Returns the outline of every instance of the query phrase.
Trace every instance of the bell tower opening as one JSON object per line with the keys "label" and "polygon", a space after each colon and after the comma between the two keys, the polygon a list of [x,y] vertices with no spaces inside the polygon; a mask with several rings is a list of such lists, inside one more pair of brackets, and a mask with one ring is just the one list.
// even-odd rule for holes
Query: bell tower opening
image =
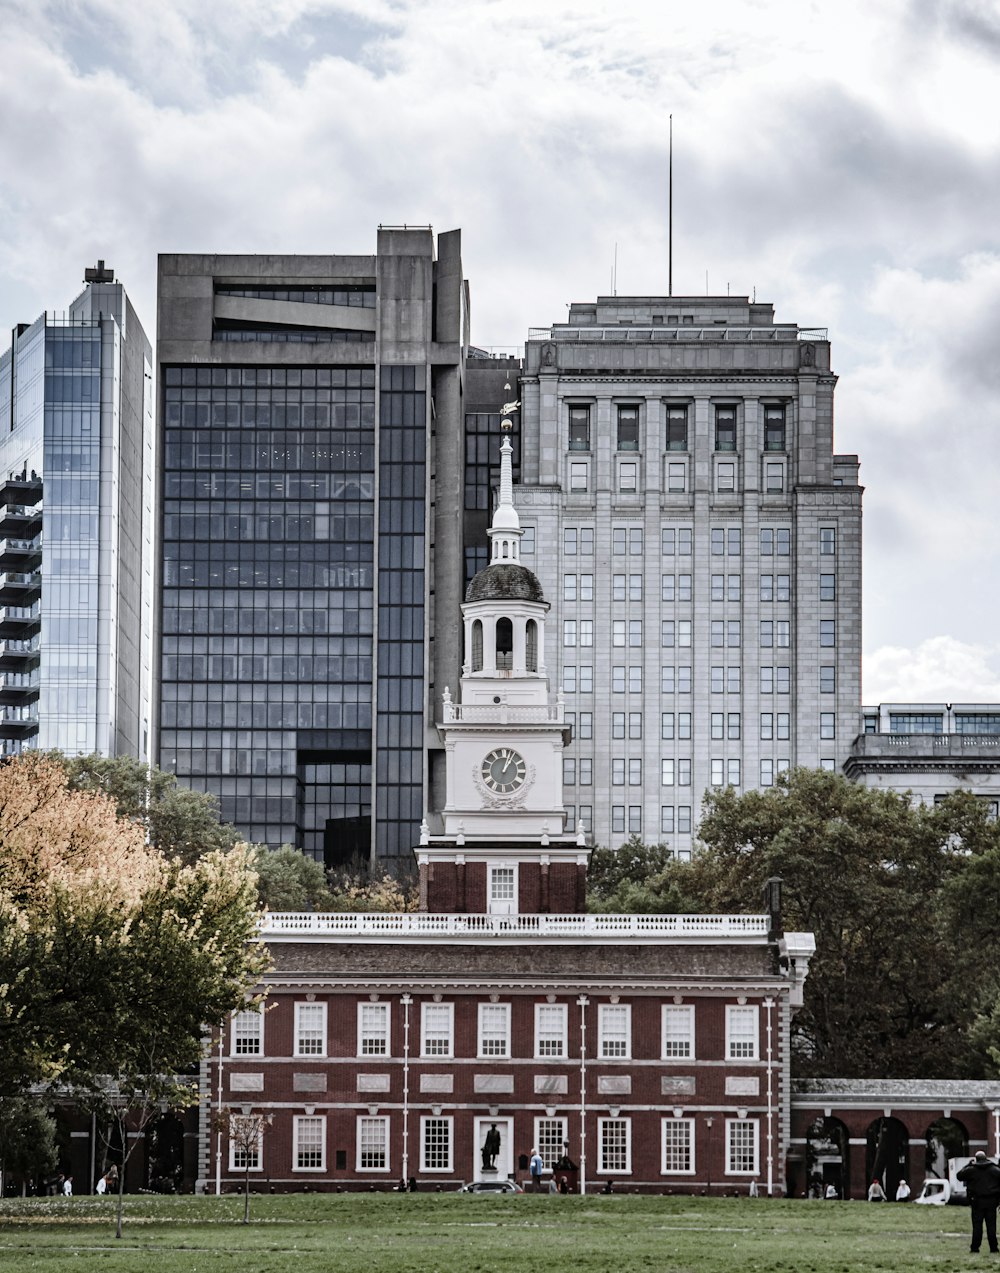
{"label": "bell tower opening", "polygon": [[538,626],[534,619],[529,619],[526,624],[525,639],[525,649],[526,671],[531,672],[538,672]]}
{"label": "bell tower opening", "polygon": [[474,620],[471,629],[471,671],[476,672],[483,670],[483,626],[481,620]]}
{"label": "bell tower opening", "polygon": [[513,663],[513,626],[511,620],[506,617],[502,617],[497,620],[496,627],[496,666],[498,670],[511,670]]}

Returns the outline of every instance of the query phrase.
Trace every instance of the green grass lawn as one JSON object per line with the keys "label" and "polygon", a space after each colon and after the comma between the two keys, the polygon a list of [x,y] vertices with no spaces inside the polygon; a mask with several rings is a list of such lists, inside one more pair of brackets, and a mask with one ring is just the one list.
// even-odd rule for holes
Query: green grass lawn
{"label": "green grass lawn", "polygon": [[0,1268],[15,1273],[88,1273],[117,1269],[140,1273],[527,1273],[709,1273],[722,1269],[747,1273],[854,1273],[860,1271],[959,1270],[978,1262],[1000,1270],[1000,1257],[970,1256],[968,1209],[805,1201],[637,1197],[466,1196],[415,1194],[254,1196],[249,1227],[242,1225],[243,1203],[239,1197],[205,1198],[127,1197],[124,1239],[115,1241],[115,1199],[103,1198],[5,1200],[0,1203]]}

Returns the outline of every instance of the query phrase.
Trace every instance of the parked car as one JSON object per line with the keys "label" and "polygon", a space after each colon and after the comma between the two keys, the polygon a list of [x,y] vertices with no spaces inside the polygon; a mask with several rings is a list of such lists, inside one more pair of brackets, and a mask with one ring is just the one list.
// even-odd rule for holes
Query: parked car
{"label": "parked car", "polygon": [[490,1180],[478,1181],[462,1186],[459,1191],[468,1193],[483,1194],[490,1194],[509,1193],[520,1194],[524,1193],[523,1187],[515,1181],[507,1179]]}

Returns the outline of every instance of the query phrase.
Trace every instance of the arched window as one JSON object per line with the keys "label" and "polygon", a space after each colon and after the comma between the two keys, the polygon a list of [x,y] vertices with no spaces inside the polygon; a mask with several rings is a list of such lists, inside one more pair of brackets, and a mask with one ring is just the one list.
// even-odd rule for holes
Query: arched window
{"label": "arched window", "polygon": [[483,670],[483,633],[482,622],[478,619],[473,622],[471,633],[472,648],[471,653],[471,668],[473,672]]}
{"label": "arched window", "polygon": [[538,629],[535,620],[528,620],[526,626],[526,638],[525,661],[526,670],[530,672],[536,672],[538,659]]}
{"label": "arched window", "polygon": [[496,629],[496,665],[498,669],[512,669],[513,640],[513,627],[510,618],[503,617],[497,620]]}

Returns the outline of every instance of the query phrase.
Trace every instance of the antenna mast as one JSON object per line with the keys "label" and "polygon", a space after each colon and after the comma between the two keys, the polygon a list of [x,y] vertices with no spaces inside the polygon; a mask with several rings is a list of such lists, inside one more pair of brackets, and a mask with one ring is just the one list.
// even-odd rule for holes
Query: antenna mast
{"label": "antenna mast", "polygon": [[672,274],[672,112],[669,116],[668,201],[668,296],[672,297],[673,293]]}

